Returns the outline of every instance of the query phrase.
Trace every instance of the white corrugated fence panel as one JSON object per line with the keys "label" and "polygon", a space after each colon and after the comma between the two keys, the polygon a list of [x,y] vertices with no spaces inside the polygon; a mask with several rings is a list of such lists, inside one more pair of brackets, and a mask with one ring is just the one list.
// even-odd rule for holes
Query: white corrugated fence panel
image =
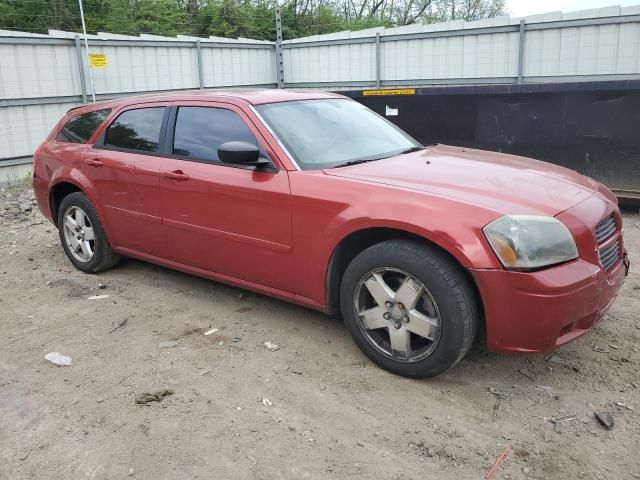
{"label": "white corrugated fence panel", "polygon": [[640,35],[640,23],[626,23],[626,24],[572,27],[568,28],[531,31],[526,32],[524,76],[558,76],[603,75],[640,73],[638,68]]}
{"label": "white corrugated fence panel", "polygon": [[518,33],[498,33],[494,34],[407,40],[382,43],[382,80],[392,81],[397,80],[426,79],[509,77],[517,75]]}
{"label": "white corrugated fence panel", "polygon": [[0,44],[0,99],[51,97],[58,96],[79,95],[81,91],[79,76],[77,54],[74,46],[57,45],[9,44]]}
{"label": "white corrugated fence panel", "polygon": [[640,69],[640,24],[627,24],[620,25],[619,52],[617,70],[618,74],[637,73]]}
{"label": "white corrugated fence panel", "polygon": [[233,46],[223,48],[219,47],[212,48],[202,44],[202,51],[204,78],[204,87],[210,87],[275,84],[275,50],[263,48],[233,48]]}
{"label": "white corrugated fence panel", "polygon": [[338,82],[361,81],[375,81],[375,45],[370,43],[360,44],[291,47],[284,50],[285,82],[290,83],[315,82]]}
{"label": "white corrugated fence panel", "polygon": [[0,159],[25,156],[31,155],[37,147],[51,131],[53,127],[68,110],[78,104],[72,103],[52,104],[21,106],[13,106],[0,108]]}
{"label": "white corrugated fence panel", "polygon": [[91,47],[91,53],[104,53],[107,58],[107,67],[101,68],[92,68],[96,93],[101,94],[108,93],[141,92],[160,90],[198,88],[197,54],[195,46],[187,44],[183,47],[163,46],[160,42],[158,46],[153,47],[131,46],[119,46]]}

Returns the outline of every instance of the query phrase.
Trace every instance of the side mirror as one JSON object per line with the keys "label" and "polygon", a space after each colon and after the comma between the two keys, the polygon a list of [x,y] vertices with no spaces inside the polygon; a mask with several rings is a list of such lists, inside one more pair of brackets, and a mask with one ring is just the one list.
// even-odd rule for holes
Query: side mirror
{"label": "side mirror", "polygon": [[247,142],[239,141],[231,141],[220,145],[218,148],[218,156],[221,161],[225,163],[240,165],[245,165],[259,167],[270,165],[270,162],[266,159],[260,157],[260,151],[258,147]]}

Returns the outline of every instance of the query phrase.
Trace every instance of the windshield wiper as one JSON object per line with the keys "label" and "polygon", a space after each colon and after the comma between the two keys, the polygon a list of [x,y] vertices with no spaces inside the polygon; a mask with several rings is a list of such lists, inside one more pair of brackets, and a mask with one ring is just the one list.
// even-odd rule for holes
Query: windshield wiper
{"label": "windshield wiper", "polygon": [[380,157],[378,158],[374,158],[364,159],[354,160],[343,163],[340,164],[333,168],[336,168],[355,165],[374,161],[379,160],[383,158],[388,158],[386,157]]}
{"label": "windshield wiper", "polygon": [[333,168],[336,168],[355,165],[370,162],[384,159],[399,155],[406,154],[414,152],[423,150],[425,148],[416,146],[397,152],[391,152],[384,155],[371,158],[365,158],[353,160],[340,164]]}
{"label": "windshield wiper", "polygon": [[415,146],[402,151],[400,154],[407,154],[423,150],[426,148],[424,147]]}

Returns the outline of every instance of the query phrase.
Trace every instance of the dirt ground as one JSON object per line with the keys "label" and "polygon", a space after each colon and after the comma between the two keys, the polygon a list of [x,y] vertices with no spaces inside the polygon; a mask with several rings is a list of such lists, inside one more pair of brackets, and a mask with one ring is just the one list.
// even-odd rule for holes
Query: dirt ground
{"label": "dirt ground", "polygon": [[[438,378],[424,381],[406,380],[375,367],[355,347],[341,321],[293,305],[130,259],[107,273],[91,276],[74,269],[61,250],[56,230],[39,214],[28,189],[0,191],[0,479],[9,479],[243,479],[483,479],[504,448],[510,448],[494,479],[640,479],[640,322],[640,267],[634,268],[609,316],[588,334],[550,356],[506,356],[475,349],[461,364]],[[640,218],[636,210],[625,212],[625,239],[632,260],[640,260]],[[73,366],[59,367],[44,360],[46,353],[56,351],[72,357]],[[169,389],[173,394],[145,405],[135,403],[137,395]],[[612,430],[607,430],[592,416],[595,411],[609,411],[616,421]],[[549,418],[568,414],[578,415],[556,431]],[[272,352],[263,345],[269,340],[281,348]],[[160,348],[161,342],[177,341],[174,347]],[[205,337],[211,327],[220,331]]]}

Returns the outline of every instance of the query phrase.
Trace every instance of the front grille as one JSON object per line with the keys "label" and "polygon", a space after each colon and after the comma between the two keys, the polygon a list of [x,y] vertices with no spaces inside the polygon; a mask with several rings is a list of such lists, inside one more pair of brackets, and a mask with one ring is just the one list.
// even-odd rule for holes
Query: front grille
{"label": "front grille", "polygon": [[616,229],[616,224],[612,215],[599,222],[595,229],[596,239],[599,245],[603,243],[615,233]]}
{"label": "front grille", "polygon": [[595,228],[595,235],[598,246],[599,259],[601,264],[605,270],[609,270],[615,266],[620,259],[620,239],[606,246],[603,246],[610,238],[616,234],[617,226],[613,214],[597,224]]}
{"label": "front grille", "polygon": [[599,250],[599,254],[601,263],[605,270],[608,270],[614,266],[618,261],[620,257],[620,246],[619,241],[615,241],[614,243],[607,247]]}

